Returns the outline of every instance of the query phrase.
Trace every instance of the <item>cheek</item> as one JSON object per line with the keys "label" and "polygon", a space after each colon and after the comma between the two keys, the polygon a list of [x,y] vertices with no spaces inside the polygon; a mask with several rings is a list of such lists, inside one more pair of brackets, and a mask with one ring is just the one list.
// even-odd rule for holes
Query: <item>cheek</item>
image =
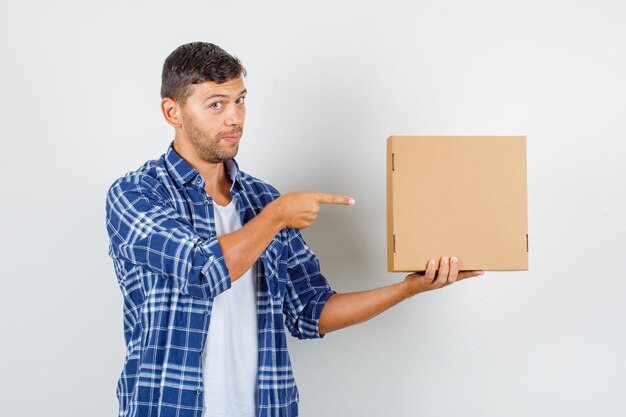
{"label": "cheek", "polygon": [[211,113],[209,109],[198,116],[195,121],[196,126],[202,130],[208,133],[212,134],[219,131],[220,127],[223,122],[223,118]]}

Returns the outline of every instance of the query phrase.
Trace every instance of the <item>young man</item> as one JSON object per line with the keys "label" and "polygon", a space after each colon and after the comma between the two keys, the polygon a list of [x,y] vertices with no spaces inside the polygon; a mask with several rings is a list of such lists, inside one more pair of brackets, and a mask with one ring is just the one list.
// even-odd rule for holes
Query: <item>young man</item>
{"label": "young man", "polygon": [[197,42],[178,47],[165,61],[162,75],[161,108],[166,121],[175,128],[175,136],[166,153],[114,182],[107,195],[106,212],[111,255],[124,299],[124,328],[127,352],[117,391],[120,405],[119,416],[200,417],[227,416],[298,416],[298,392],[291,369],[284,327],[296,338],[322,338],[325,333],[359,323],[416,294],[448,285],[464,278],[480,275],[483,271],[459,272],[457,258],[441,258],[437,274],[436,260],[431,260],[425,273],[408,275],[399,283],[368,291],[340,294],[333,292],[320,272],[318,260],[305,243],[299,231],[314,222],[322,204],[354,205],[354,200],[344,196],[300,191],[281,196],[275,188],[239,170],[235,160],[244,126],[246,89],[242,78],[247,74],[241,63],[216,45]]}

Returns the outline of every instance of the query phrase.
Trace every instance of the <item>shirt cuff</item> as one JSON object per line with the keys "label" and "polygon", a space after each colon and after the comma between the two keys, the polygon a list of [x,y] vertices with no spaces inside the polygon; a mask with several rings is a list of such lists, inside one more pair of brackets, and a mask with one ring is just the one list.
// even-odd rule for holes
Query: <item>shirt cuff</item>
{"label": "shirt cuff", "polygon": [[196,289],[189,288],[190,295],[193,295],[192,291],[198,291],[206,298],[213,298],[231,287],[232,282],[230,278],[229,271],[225,263],[221,247],[217,238],[213,238],[207,242],[202,244],[201,248],[204,253],[206,260],[201,272],[201,278]]}
{"label": "shirt cuff", "polygon": [[299,330],[298,337],[300,339],[306,339],[323,338],[325,334],[319,334],[319,320],[324,306],[330,296],[337,292],[329,289],[316,295],[315,297],[308,302],[304,312],[303,311],[298,321]]}

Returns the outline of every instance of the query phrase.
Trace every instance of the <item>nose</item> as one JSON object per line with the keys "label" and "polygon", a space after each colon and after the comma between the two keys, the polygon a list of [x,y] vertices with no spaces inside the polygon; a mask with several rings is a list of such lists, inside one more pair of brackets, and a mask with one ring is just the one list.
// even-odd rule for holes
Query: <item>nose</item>
{"label": "nose", "polygon": [[232,105],[229,109],[225,119],[225,123],[227,126],[242,125],[245,117],[245,107],[240,105]]}

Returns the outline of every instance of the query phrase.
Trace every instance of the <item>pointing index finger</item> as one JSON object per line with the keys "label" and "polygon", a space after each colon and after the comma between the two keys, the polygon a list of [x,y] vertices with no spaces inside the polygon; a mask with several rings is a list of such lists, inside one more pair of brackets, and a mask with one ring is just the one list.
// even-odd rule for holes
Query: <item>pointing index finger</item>
{"label": "pointing index finger", "polygon": [[347,196],[343,196],[332,194],[318,193],[318,200],[320,204],[333,204],[354,205],[356,201],[352,198]]}

